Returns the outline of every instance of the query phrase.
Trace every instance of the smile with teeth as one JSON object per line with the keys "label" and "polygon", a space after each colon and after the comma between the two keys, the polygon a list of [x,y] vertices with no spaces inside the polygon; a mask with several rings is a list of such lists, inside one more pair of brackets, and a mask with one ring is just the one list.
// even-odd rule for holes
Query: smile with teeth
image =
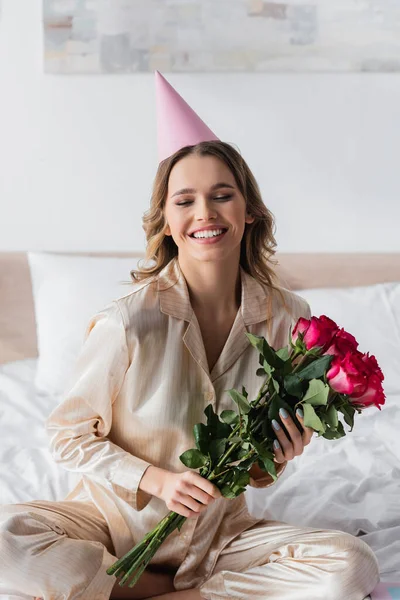
{"label": "smile with teeth", "polygon": [[208,238],[217,237],[226,232],[226,230],[224,229],[218,229],[214,230],[207,230],[196,232],[190,236],[196,239]]}

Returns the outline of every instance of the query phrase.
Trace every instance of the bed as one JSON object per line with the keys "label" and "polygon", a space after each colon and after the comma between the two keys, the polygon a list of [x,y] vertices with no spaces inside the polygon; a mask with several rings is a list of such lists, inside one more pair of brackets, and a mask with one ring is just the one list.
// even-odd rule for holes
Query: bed
{"label": "bed", "polygon": [[[284,476],[273,487],[266,490],[252,488],[245,492],[250,511],[257,515],[302,525],[339,529],[361,537],[374,550],[380,566],[381,582],[400,582],[400,448],[396,425],[400,420],[400,254],[277,254],[277,272],[283,285],[301,295],[310,303],[313,315],[327,314],[355,335],[362,351],[375,353],[385,375],[386,403],[382,410],[370,409],[357,418],[353,432],[334,442],[318,439],[308,446],[302,455],[289,463]],[[79,254],[15,253],[1,252],[0,257],[0,505],[38,499],[61,500],[75,484],[76,476],[59,468],[51,458],[43,425],[48,414],[59,401],[71,375],[71,367],[81,344],[87,319],[108,301],[129,291],[129,270],[135,267],[142,254]],[[0,581],[1,600],[18,598],[7,593]],[[69,289],[69,301],[63,305],[60,299],[65,293]],[[55,314],[50,308],[57,305]]]}

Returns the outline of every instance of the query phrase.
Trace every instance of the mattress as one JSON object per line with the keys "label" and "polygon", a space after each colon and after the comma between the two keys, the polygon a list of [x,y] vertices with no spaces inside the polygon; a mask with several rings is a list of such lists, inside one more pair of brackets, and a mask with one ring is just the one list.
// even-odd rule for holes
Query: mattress
{"label": "mattress", "polygon": [[[250,512],[255,515],[298,525],[342,530],[361,537],[374,551],[379,563],[382,582],[400,582],[400,445],[397,431],[400,420],[400,395],[387,395],[386,404],[381,411],[371,409],[356,417],[354,431],[337,441],[329,441],[315,437],[300,456],[289,462],[283,477],[272,487],[265,489],[249,488],[245,493]],[[61,399],[36,392],[33,382],[38,359],[26,359],[0,365],[0,504],[16,503],[35,499],[62,500],[73,487],[80,476],[65,471],[54,462],[48,449],[48,439],[44,427],[45,418]],[[0,583],[0,599],[22,598],[22,596],[5,595]]]}

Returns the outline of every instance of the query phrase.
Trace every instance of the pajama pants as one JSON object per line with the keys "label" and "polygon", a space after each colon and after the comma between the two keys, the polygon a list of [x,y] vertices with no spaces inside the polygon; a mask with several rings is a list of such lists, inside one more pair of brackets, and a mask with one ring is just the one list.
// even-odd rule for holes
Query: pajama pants
{"label": "pajama pants", "polygon": [[[202,597],[211,600],[251,599],[256,598],[268,600],[364,600],[379,582],[379,571],[376,557],[368,545],[359,538],[338,530],[326,530],[296,527],[279,521],[263,520],[240,534],[223,549],[210,576],[198,589]],[[11,598],[32,600],[35,596],[48,600],[108,600],[116,580],[114,576],[107,575],[106,570],[116,559],[105,520],[94,505],[76,501],[34,501],[0,506],[0,594],[9,593]]]}

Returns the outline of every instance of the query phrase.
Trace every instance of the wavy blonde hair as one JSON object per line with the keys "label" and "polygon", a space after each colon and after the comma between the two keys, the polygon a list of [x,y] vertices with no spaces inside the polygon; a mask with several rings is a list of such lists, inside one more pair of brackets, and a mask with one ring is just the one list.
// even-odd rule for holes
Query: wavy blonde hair
{"label": "wavy blonde hair", "polygon": [[276,253],[275,226],[274,216],[264,203],[256,180],[246,162],[238,151],[228,143],[219,141],[206,141],[190,146],[184,147],[160,163],[155,178],[151,198],[150,209],[144,214],[143,223],[147,243],[144,261],[156,261],[152,267],[140,267],[131,271],[131,277],[133,281],[138,282],[157,275],[172,259],[178,256],[178,248],[172,237],[165,234],[167,223],[165,217],[165,207],[170,173],[175,165],[183,158],[190,155],[205,156],[213,156],[224,162],[233,174],[237,185],[246,202],[246,211],[255,218],[252,223],[246,223],[241,245],[240,256],[240,264],[244,270],[257,280],[278,292],[286,309],[287,306],[273,266],[279,262],[270,258]]}

